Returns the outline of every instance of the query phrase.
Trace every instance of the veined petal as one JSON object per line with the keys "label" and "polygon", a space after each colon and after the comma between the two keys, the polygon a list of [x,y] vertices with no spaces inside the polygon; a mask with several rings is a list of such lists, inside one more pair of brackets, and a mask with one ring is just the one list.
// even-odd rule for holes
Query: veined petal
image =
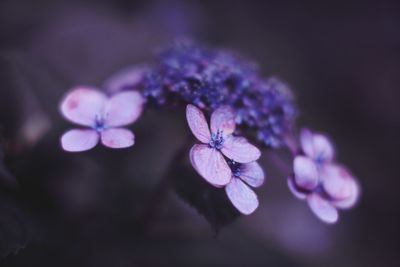
{"label": "veined petal", "polygon": [[310,159],[304,156],[296,156],[294,160],[294,178],[296,185],[300,187],[305,189],[310,190],[314,189],[318,184],[318,171],[316,166],[314,162]]}
{"label": "veined petal", "polygon": [[256,162],[250,162],[252,163],[248,163],[242,164],[242,165],[240,169],[240,178],[249,185],[254,187],[258,187],[262,185],[264,182],[265,175],[263,170],[260,165]]}
{"label": "veined petal", "polygon": [[66,132],[61,138],[61,144],[63,149],[70,152],[79,152],[89,150],[97,145],[99,139],[99,135],[95,130],[87,129],[74,129]]}
{"label": "veined petal", "polygon": [[235,137],[231,135],[224,139],[223,146],[221,150],[224,155],[229,158],[239,163],[247,163],[252,162],[258,160],[261,155],[260,150],[255,146],[249,143],[246,138],[240,137]]}
{"label": "veined petal", "polygon": [[130,130],[122,128],[110,128],[110,129],[103,130],[101,134],[101,138],[102,144],[108,147],[117,149],[122,148],[126,148],[131,146],[134,145],[135,139],[134,140],[134,135]]}
{"label": "veined petal", "polygon": [[99,118],[102,114],[107,98],[103,93],[91,87],[86,87],[83,86],[74,88],[65,96],[60,105],[60,109],[63,116],[67,119],[74,123],[86,126],[94,126],[97,118]]}
{"label": "veined petal", "polygon": [[233,110],[228,106],[222,106],[213,112],[211,116],[211,132],[213,133],[217,133],[217,131],[221,131],[224,137],[230,135],[234,132],[236,124],[235,123],[235,114]]}
{"label": "veined petal", "polygon": [[298,187],[296,185],[293,176],[289,177],[288,176],[287,182],[289,189],[295,197],[301,200],[302,200],[306,199],[307,195],[305,192],[300,191]]}
{"label": "veined petal", "polygon": [[248,215],[255,211],[259,204],[257,196],[253,190],[249,188],[246,184],[241,181],[240,179],[233,177],[230,182],[225,188],[228,197],[232,203],[235,207],[237,209],[243,214]]}
{"label": "veined petal", "polygon": [[198,140],[204,143],[208,143],[211,139],[211,136],[209,128],[205,117],[202,111],[193,105],[189,104],[186,109],[186,116],[188,123],[189,126],[192,132]]}
{"label": "veined petal", "polygon": [[328,201],[320,196],[319,194],[314,193],[309,195],[308,194],[307,201],[309,206],[315,215],[324,222],[327,223],[331,224],[337,222],[339,215],[338,217],[338,212],[336,208]]}
{"label": "veined petal", "polygon": [[125,91],[116,94],[110,98],[107,102],[105,106],[104,113],[104,122],[105,126],[112,127],[118,127],[127,125],[136,121],[141,114],[143,109],[144,99],[140,93],[136,91]]}
{"label": "veined petal", "polygon": [[220,187],[224,186],[229,183],[231,179],[232,173],[227,163],[222,155],[218,150],[211,148],[207,145],[199,144],[195,144],[192,148],[190,152],[190,158],[192,165],[199,174],[208,182],[216,187]]}

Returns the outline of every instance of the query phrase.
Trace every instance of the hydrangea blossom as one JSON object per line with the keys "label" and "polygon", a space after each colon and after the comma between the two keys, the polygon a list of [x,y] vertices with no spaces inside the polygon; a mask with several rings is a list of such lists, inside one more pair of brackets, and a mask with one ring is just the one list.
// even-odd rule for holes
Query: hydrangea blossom
{"label": "hydrangea blossom", "polygon": [[359,188],[355,179],[346,168],[334,162],[334,149],[332,144],[326,136],[318,133],[313,133],[307,129],[302,129],[300,136],[300,141],[302,150],[302,154],[295,157],[293,166],[294,170],[294,175],[288,178],[288,184],[291,191],[297,198],[306,200],[309,206],[318,218],[327,223],[335,223],[338,219],[338,213],[337,209],[347,209],[353,207],[357,200],[359,195]]}
{"label": "hydrangea blossom", "polygon": [[228,185],[226,185],[225,190],[228,197],[234,206],[243,214],[248,215],[252,213],[258,208],[259,202],[257,196],[253,190],[248,186],[255,187],[260,187],[264,182],[265,177],[264,172],[260,165],[256,161],[242,164],[232,161],[228,161],[232,171],[232,178]]}
{"label": "hydrangea blossom", "polygon": [[153,66],[145,76],[143,83],[143,93],[151,102],[161,106],[171,106],[181,104],[194,104],[207,112],[211,112],[222,106],[227,105],[234,109],[236,123],[240,125],[242,129],[249,129],[251,134],[263,144],[269,147],[278,147],[284,145],[284,137],[291,129],[296,113],[292,95],[286,85],[275,78],[265,79],[261,77],[255,64],[251,63],[230,52],[209,49],[187,41],[175,43],[161,52]]}
{"label": "hydrangea blossom", "polygon": [[232,135],[235,129],[234,113],[229,106],[223,106],[212,113],[210,123],[210,129],[202,111],[193,105],[188,105],[186,111],[186,115],[189,126],[192,132],[195,136],[202,144],[197,144],[193,146],[190,152],[190,159],[193,166],[200,175],[208,182],[217,187],[221,187],[227,185],[231,179],[232,173],[224,157],[226,157],[240,163],[248,163],[257,160],[261,154],[258,148],[251,144],[244,137],[237,137]]}
{"label": "hydrangea blossom", "polygon": [[[263,184],[265,176],[261,167],[257,162],[262,152],[245,138],[255,139],[268,148],[290,147],[293,142],[293,126],[297,113],[292,94],[287,85],[275,78],[263,78],[256,65],[230,52],[210,49],[188,41],[179,41],[161,51],[154,63],[129,67],[113,75],[104,83],[105,93],[91,87],[76,87],[65,96],[60,106],[61,112],[66,119],[87,128],[67,131],[61,138],[61,144],[64,150],[74,152],[89,150],[99,143],[111,148],[124,148],[134,145],[134,133],[123,127],[136,121],[142,112],[145,100],[152,106],[165,107],[186,106],[186,118],[190,129],[200,143],[193,145],[190,151],[190,161],[195,170],[212,186],[223,189],[233,206],[241,213],[247,215],[255,211],[260,203],[253,189]],[[347,169],[334,161],[335,151],[332,144],[326,136],[303,129],[300,134],[301,152],[294,152],[293,173],[287,180],[289,188],[296,197],[306,201],[313,212],[324,222],[333,223],[338,220],[338,209],[348,209],[355,205],[360,193],[359,185]],[[219,190],[212,190],[220,200]],[[207,120],[205,114],[210,117],[210,126]]]}
{"label": "hydrangea blossom", "polygon": [[134,134],[129,130],[121,127],[132,123],[137,120],[142,111],[144,100],[140,93],[133,91],[122,92],[109,97],[94,88],[81,86],[74,88],[65,96],[60,105],[61,112],[66,119],[76,124],[89,127],[86,129],[73,129],[66,132],[61,139],[61,144],[64,150],[72,152],[76,152],[88,150],[96,146],[100,138],[103,145],[112,148],[125,148],[134,145]]}
{"label": "hydrangea blossom", "polygon": [[[202,144],[197,144],[193,146],[190,152],[190,156],[191,164],[200,175],[208,182],[216,187],[221,187],[225,186],[226,193],[233,204],[238,210],[244,214],[250,214],[257,208],[258,204],[257,196],[244,182],[252,186],[257,187],[263,183],[264,175],[259,165],[255,161],[259,158],[261,154],[258,148],[251,144],[244,137],[237,137],[232,135],[235,129],[234,112],[230,107],[224,106],[219,108],[212,113],[209,128],[205,117],[201,110],[194,106],[189,104],[186,111],[186,115],[189,126],[192,132],[195,136]],[[225,158],[229,159],[228,163]]]}

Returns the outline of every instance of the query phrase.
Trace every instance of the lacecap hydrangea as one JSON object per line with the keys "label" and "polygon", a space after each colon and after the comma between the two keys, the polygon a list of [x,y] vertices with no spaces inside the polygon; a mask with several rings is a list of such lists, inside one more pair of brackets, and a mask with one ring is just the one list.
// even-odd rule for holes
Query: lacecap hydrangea
{"label": "lacecap hydrangea", "polygon": [[209,114],[221,106],[227,105],[234,109],[236,116],[236,122],[242,130],[246,130],[253,137],[266,146],[275,148],[284,145],[284,137],[292,130],[296,112],[292,94],[287,85],[275,78],[263,78],[255,64],[231,52],[220,50],[215,50],[187,41],[179,41],[162,50],[154,61],[152,66],[146,74],[143,80],[143,94],[152,103],[160,106],[164,106],[192,104],[200,108]]}
{"label": "lacecap hydrangea", "polygon": [[324,135],[307,129],[297,133],[294,126],[297,113],[292,93],[286,84],[275,78],[264,78],[255,64],[232,52],[212,49],[187,40],[175,42],[160,51],[152,61],[143,65],[131,66],[112,76],[106,81],[101,89],[87,86],[77,86],[67,93],[60,105],[60,111],[66,119],[87,128],[70,130],[61,137],[61,144],[64,150],[71,152],[80,152],[91,149],[100,142],[108,148],[121,149],[133,146],[138,138],[126,127],[139,119],[144,109],[153,107],[164,108],[185,107],[188,127],[197,140],[187,152],[192,167],[208,184],[218,190],[223,189],[230,204],[242,214],[249,215],[257,209],[260,203],[255,190],[264,184],[267,176],[259,162],[262,147],[272,149],[280,147],[287,148],[293,157],[293,166],[287,165],[283,170],[288,176],[288,186],[295,197],[306,201],[316,216],[326,223],[335,223],[339,217],[338,209],[348,209],[353,207],[359,199],[361,190],[357,179],[346,167],[336,162],[333,143]]}

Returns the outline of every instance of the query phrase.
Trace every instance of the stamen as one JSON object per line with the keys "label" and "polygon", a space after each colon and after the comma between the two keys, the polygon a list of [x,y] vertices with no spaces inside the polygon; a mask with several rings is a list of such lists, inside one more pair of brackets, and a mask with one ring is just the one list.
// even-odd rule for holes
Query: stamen
{"label": "stamen", "polygon": [[238,177],[242,176],[241,175],[241,164],[236,162],[232,160],[228,160],[228,165],[230,166],[233,176]]}
{"label": "stamen", "polygon": [[96,115],[95,124],[93,128],[98,132],[100,133],[101,132],[105,129],[104,121],[101,117],[100,115]]}
{"label": "stamen", "polygon": [[222,136],[222,131],[218,130],[216,134],[214,132],[212,135],[211,139],[209,143],[209,146],[218,150],[222,149],[224,141],[223,134]]}

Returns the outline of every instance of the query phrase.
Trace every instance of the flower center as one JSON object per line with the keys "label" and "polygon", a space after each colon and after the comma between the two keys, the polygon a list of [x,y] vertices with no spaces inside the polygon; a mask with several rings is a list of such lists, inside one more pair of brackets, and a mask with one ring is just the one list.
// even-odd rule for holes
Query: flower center
{"label": "flower center", "polygon": [[322,184],[319,182],[317,186],[312,190],[312,192],[321,194],[322,192],[323,194],[324,190]]}
{"label": "flower center", "polygon": [[230,160],[229,159],[228,164],[231,169],[232,173],[232,175],[235,177],[239,178],[241,174],[241,164],[236,162],[232,160]]}
{"label": "flower center", "polygon": [[325,159],[323,154],[321,153],[319,154],[315,157],[315,160],[316,164],[320,166],[321,165],[325,162]]}
{"label": "flower center", "polygon": [[222,136],[222,131],[218,130],[216,134],[214,133],[212,134],[211,139],[209,143],[209,146],[218,150],[222,149],[224,141],[223,134]]}
{"label": "flower center", "polygon": [[100,117],[102,116],[96,115],[96,118],[95,123],[93,127],[96,131],[100,133],[101,132],[102,132],[105,128],[104,120]]}

